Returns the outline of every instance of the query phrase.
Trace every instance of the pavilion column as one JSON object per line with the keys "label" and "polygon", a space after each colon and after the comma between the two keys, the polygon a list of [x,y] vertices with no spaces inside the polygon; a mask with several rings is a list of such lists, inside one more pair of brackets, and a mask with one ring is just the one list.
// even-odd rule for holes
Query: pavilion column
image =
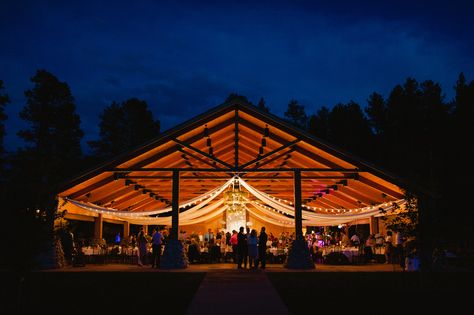
{"label": "pavilion column", "polygon": [[102,239],[103,237],[103,217],[102,213],[99,213],[97,217],[95,217],[94,234],[94,238],[97,239]]}
{"label": "pavilion column", "polygon": [[178,239],[179,229],[179,175],[179,171],[175,170],[173,171],[172,184],[172,221],[171,234],[170,236],[175,239]]}
{"label": "pavilion column", "polygon": [[370,234],[377,234],[379,231],[378,222],[378,218],[377,218],[373,216],[370,217],[369,226],[370,230]]}
{"label": "pavilion column", "polygon": [[298,168],[294,172],[294,195],[295,217],[295,225],[296,239],[303,239],[302,228],[302,205],[301,182],[301,172]]}
{"label": "pavilion column", "polygon": [[173,170],[172,185],[172,222],[169,241],[166,243],[163,254],[161,260],[161,268],[166,269],[173,269],[186,268],[188,265],[188,261],[182,242],[178,239],[179,229],[179,170]]}
{"label": "pavilion column", "polygon": [[128,222],[124,222],[123,226],[124,228],[123,234],[123,238],[129,238],[130,232],[130,223]]}
{"label": "pavilion column", "polygon": [[295,231],[296,239],[292,243],[288,253],[287,259],[285,263],[285,267],[295,269],[314,269],[315,265],[312,259],[311,254],[302,233],[302,203],[301,180],[301,169],[294,169],[294,189],[295,223]]}

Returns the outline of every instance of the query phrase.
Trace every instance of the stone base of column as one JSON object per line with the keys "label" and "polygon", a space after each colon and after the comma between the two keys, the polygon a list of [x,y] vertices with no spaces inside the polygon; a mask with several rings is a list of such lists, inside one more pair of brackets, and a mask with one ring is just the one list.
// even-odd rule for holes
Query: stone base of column
{"label": "stone base of column", "polygon": [[290,246],[285,264],[284,265],[285,268],[294,269],[314,269],[315,265],[313,261],[306,240],[294,240]]}
{"label": "stone base of column", "polygon": [[174,239],[170,239],[166,245],[163,254],[161,258],[160,267],[162,269],[180,269],[187,268],[189,263],[181,241]]}
{"label": "stone base of column", "polygon": [[43,269],[56,269],[63,268],[66,264],[64,255],[61,244],[59,240],[48,242],[41,244],[41,250],[34,258],[33,268],[42,270]]}

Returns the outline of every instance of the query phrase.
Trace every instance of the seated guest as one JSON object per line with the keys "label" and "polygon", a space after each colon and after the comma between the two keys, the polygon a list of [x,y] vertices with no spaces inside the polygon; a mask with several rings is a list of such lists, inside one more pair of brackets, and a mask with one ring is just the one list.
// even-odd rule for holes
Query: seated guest
{"label": "seated guest", "polygon": [[193,239],[192,238],[191,243],[188,248],[188,258],[190,263],[193,263],[199,261],[199,257],[200,253],[199,254],[200,248],[199,250],[199,245],[195,239]]}
{"label": "seated guest", "polygon": [[351,242],[352,246],[359,246],[360,244],[360,240],[357,234],[355,234],[351,236]]}
{"label": "seated guest", "polygon": [[374,234],[370,234],[365,243],[364,251],[366,259],[366,261],[369,261],[374,259],[374,255],[375,251],[374,252],[375,242],[375,238]]}

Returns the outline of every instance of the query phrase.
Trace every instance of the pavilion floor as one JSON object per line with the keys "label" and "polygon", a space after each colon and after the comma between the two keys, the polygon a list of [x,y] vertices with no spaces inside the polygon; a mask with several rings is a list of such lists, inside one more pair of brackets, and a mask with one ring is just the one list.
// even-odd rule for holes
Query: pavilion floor
{"label": "pavilion floor", "polygon": [[[231,263],[214,263],[210,264],[190,264],[186,269],[153,269],[148,265],[141,267],[136,265],[124,264],[87,264],[83,267],[75,267],[69,266],[59,269],[44,270],[46,272],[82,272],[101,271],[105,272],[110,271],[115,272],[119,271],[124,272],[211,272],[215,270],[230,270],[237,269],[235,264]],[[374,264],[352,265],[340,265],[316,264],[316,269],[302,270],[285,268],[282,264],[267,264],[265,272],[318,272],[402,272],[401,267],[396,264]],[[250,272],[254,270],[246,270]]]}
{"label": "pavilion floor", "polygon": [[2,296],[5,300],[0,305],[0,314],[16,314],[10,310],[15,307],[19,314],[36,314],[40,313],[57,314],[131,314],[146,311],[173,314],[244,314],[312,314],[325,312],[359,314],[421,314],[435,306],[437,310],[429,314],[446,313],[463,309],[471,303],[472,298],[466,298],[474,279],[474,273],[459,272],[433,273],[425,275],[415,272],[402,272],[397,264],[334,265],[316,264],[316,269],[306,270],[287,269],[281,264],[269,264],[265,270],[241,270],[231,263],[191,264],[188,268],[167,270],[127,264],[87,264],[83,267],[74,267],[30,272],[20,279],[9,273],[2,273]]}

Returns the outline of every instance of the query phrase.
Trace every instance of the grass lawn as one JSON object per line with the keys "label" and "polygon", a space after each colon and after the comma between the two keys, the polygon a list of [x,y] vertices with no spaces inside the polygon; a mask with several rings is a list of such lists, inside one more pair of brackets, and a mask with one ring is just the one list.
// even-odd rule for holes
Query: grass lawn
{"label": "grass lawn", "polygon": [[292,314],[426,314],[442,314],[453,315],[465,308],[471,308],[474,303],[473,287],[474,273],[433,273],[425,276],[419,273],[393,273],[359,272],[355,273],[321,272],[312,273],[298,272],[289,272],[287,273],[268,273],[267,275]]}
{"label": "grass lawn", "polygon": [[[86,315],[95,314],[139,314],[145,312],[149,314],[184,314],[205,274],[201,273],[135,272],[33,272],[26,277],[22,289],[16,291],[22,294],[15,294],[18,284],[11,283],[12,292],[8,293],[13,300],[8,301],[10,305],[20,309],[20,314],[82,314]],[[10,277],[3,275],[2,280],[14,280]],[[15,312],[0,312],[4,314],[15,314]]]}

